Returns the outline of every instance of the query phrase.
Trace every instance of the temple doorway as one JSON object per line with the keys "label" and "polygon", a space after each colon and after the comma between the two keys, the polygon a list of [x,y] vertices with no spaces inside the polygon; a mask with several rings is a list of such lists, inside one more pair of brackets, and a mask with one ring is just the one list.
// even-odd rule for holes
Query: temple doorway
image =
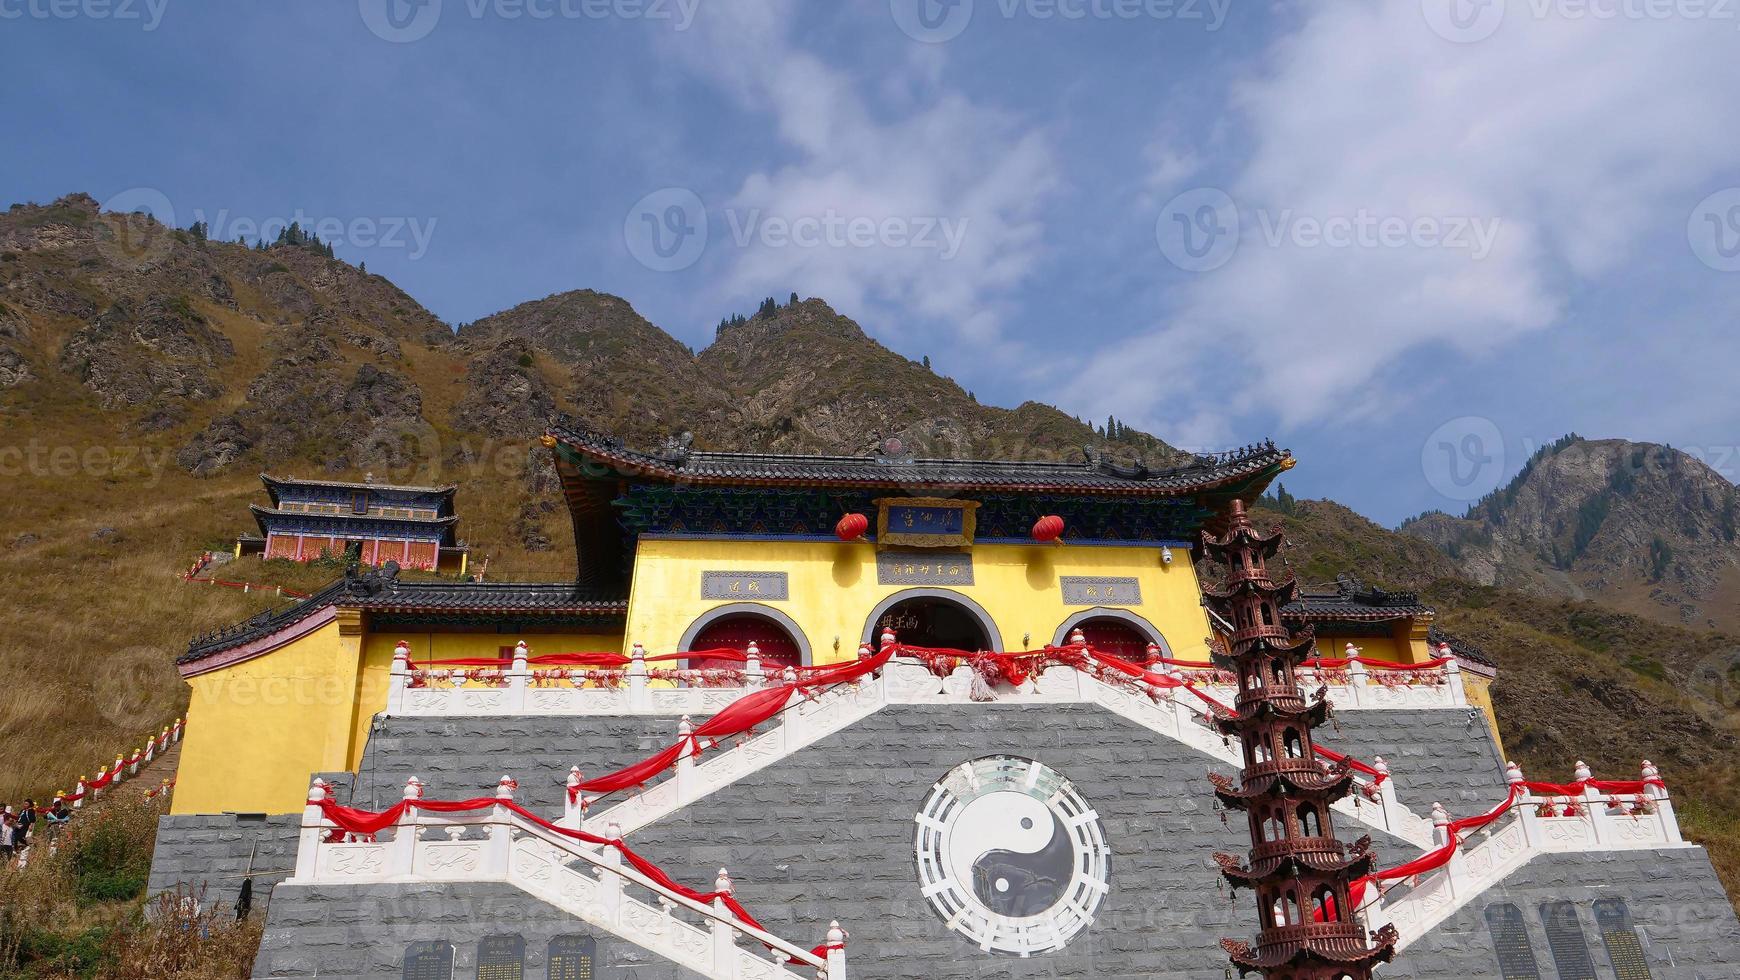
{"label": "temple doorway", "polygon": [[962,603],[946,597],[931,595],[921,595],[898,601],[884,610],[872,623],[872,635],[879,638],[885,630],[892,630],[898,642],[912,646],[971,651],[994,650],[994,644],[978,614]]}
{"label": "temple doorway", "polygon": [[[769,617],[754,613],[735,613],[715,619],[701,628],[687,646],[688,650],[697,651],[723,648],[745,653],[751,641],[756,644],[764,672],[771,674],[788,666],[803,666],[802,650],[796,638],[780,623]],[[742,664],[736,661],[711,657],[695,657],[685,661],[685,666],[696,669],[740,669]]]}
{"label": "temple doorway", "polygon": [[1125,620],[1110,616],[1096,616],[1078,622],[1074,628],[1081,630],[1088,645],[1092,648],[1118,658],[1138,664],[1147,661],[1147,648],[1154,640],[1135,625]]}

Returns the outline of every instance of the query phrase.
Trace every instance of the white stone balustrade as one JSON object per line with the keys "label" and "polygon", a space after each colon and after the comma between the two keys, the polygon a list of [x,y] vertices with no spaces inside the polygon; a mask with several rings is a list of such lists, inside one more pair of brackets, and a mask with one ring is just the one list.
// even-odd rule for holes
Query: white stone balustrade
{"label": "white stone balustrade", "polygon": [[[629,662],[622,671],[528,667],[529,654],[523,641],[502,667],[412,668],[407,644],[400,643],[393,662],[387,707],[388,715],[448,717],[539,715],[711,715],[744,695],[775,681],[789,683],[798,677],[792,669],[770,678],[753,643],[743,670],[733,675],[704,670],[665,670],[653,678],[640,643],[632,645]],[[1460,669],[1453,660],[1439,669],[1400,671],[1372,670],[1356,661],[1344,670],[1301,669],[1298,684],[1308,694],[1326,686],[1330,701],[1343,708],[1372,709],[1465,708],[1468,704]],[[1172,677],[1194,681],[1198,690],[1224,703],[1232,704],[1238,692],[1228,672],[1164,666],[1158,670]],[[1066,682],[1052,681],[1046,691],[1030,686],[1019,691],[997,690],[998,700],[1083,700],[1058,694],[1071,688]],[[965,701],[971,677],[962,667],[961,679],[944,679],[930,701]],[[926,669],[914,662],[898,661],[889,667],[907,675]],[[915,691],[929,681],[902,681],[900,687]],[[860,658],[872,655],[868,643],[860,648]],[[1046,670],[1048,677],[1065,667]]]}
{"label": "white stone balustrade", "polygon": [[[1671,801],[1655,767],[1646,760],[1640,769],[1645,791],[1639,794],[1609,794],[1588,786],[1579,797],[1541,796],[1521,789],[1509,814],[1471,840],[1465,840],[1442,869],[1415,877],[1404,895],[1392,898],[1374,894],[1361,911],[1370,930],[1389,922],[1397,927],[1401,950],[1439,925],[1463,906],[1538,855],[1555,853],[1613,851],[1689,847],[1682,838]],[[1449,817],[1440,804],[1434,804],[1435,842],[1441,845],[1447,838]],[[1507,764],[1507,782],[1516,786],[1525,782],[1521,769],[1514,762]],[[1579,761],[1573,778],[1579,783],[1590,778],[1588,767]]]}
{"label": "white stone balustrade", "polygon": [[[320,802],[328,797],[329,787],[317,778],[311,786],[300,833],[295,872],[286,884],[370,884],[394,882],[506,882],[586,922],[695,972],[724,980],[764,980],[799,977],[791,968],[806,965],[828,980],[845,980],[844,933],[836,922],[829,924],[822,956],[737,920],[720,899],[705,904],[661,885],[624,863],[616,847],[585,844],[554,832],[508,808],[518,785],[510,776],[502,776],[496,791],[497,805],[473,811],[441,814],[410,808],[395,825],[374,839],[350,840],[325,818]],[[404,788],[407,800],[421,797],[424,786],[413,776]],[[730,876],[721,868],[715,890],[730,891]],[[647,901],[629,893],[630,888],[649,896]]]}

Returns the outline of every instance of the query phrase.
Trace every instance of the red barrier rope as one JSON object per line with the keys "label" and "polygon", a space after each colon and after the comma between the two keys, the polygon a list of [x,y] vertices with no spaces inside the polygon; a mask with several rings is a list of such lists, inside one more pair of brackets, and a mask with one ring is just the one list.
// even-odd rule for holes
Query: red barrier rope
{"label": "red barrier rope", "polygon": [[898,648],[888,647],[874,657],[832,666],[805,679],[750,693],[732,702],[690,733],[660,752],[642,761],[568,788],[570,804],[578,803],[582,794],[606,795],[640,785],[673,766],[683,755],[685,748],[692,748],[694,756],[715,745],[719,740],[749,731],[785,711],[793,693],[809,694],[812,689],[823,689],[870,674],[890,661]]}
{"label": "red barrier rope", "polygon": [[310,800],[309,805],[319,806],[325,818],[347,833],[370,836],[396,824],[411,810],[424,810],[436,813],[471,812],[500,806],[549,831],[583,843],[611,847],[617,850],[631,867],[660,886],[704,905],[719,899],[741,923],[765,932],[764,927],[727,891],[702,892],[679,883],[654,864],[635,852],[620,840],[562,827],[540,817],[511,800],[480,798],[456,802],[415,799],[406,799],[384,811],[372,812],[340,805],[330,799]]}

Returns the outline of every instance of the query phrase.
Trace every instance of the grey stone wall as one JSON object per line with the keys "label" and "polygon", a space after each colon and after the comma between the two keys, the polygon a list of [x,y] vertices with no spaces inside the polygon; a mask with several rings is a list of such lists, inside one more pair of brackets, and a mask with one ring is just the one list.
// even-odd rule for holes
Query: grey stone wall
{"label": "grey stone wall", "polygon": [[[959,980],[970,978],[1222,978],[1226,966],[1217,939],[1252,935],[1256,914],[1248,893],[1232,902],[1212,866],[1214,850],[1242,854],[1248,844],[1241,814],[1223,824],[1203,776],[1225,765],[1091,705],[990,705],[892,706],[633,835],[632,846],[684,882],[706,886],[720,866],[731,868],[741,900],[776,934],[798,943],[817,942],[831,917],[852,931],[849,959],[854,977]],[[962,762],[997,753],[1031,757],[1060,772],[1097,811],[1112,850],[1111,887],[1091,927],[1059,952],[1023,959],[989,955],[948,929],[919,891],[914,860],[914,816],[934,782]],[[1626,897],[1658,978],[1740,977],[1740,929],[1702,850],[1682,849],[1614,855],[1564,855],[1538,859],[1404,954],[1384,975],[1452,980],[1499,975],[1482,914],[1486,904],[1511,898],[1530,919],[1542,976],[1554,976],[1537,909],[1546,896],[1578,901],[1602,980],[1613,978],[1587,906],[1594,897]],[[267,940],[257,976],[396,977],[405,944],[444,937],[458,948],[455,980],[472,980],[474,944],[485,936],[511,932],[526,936],[530,980],[541,980],[541,954],[551,935],[585,933],[580,924],[506,886],[283,886],[272,897]],[[669,745],[676,718],[381,719],[350,801],[373,808],[396,801],[407,774],[422,776],[440,799],[485,794],[504,771],[520,779],[520,798],[540,813],[557,814],[568,765],[597,775]],[[1323,728],[1322,741],[1365,760],[1383,754],[1395,770],[1402,801],[1423,813],[1438,799],[1460,815],[1488,808],[1503,790],[1501,766],[1482,717],[1458,711],[1342,711],[1339,731]],[[246,858],[246,831],[229,818],[166,818],[152,885],[226,870]],[[677,977],[662,960],[601,935],[598,948],[629,978]],[[1383,865],[1414,857],[1418,849],[1374,832]],[[282,818],[284,861],[294,849],[294,818]],[[1359,837],[1367,828],[1338,816],[1341,837]]]}
{"label": "grey stone wall", "polygon": [[1407,950],[1382,973],[1387,977],[1445,980],[1499,975],[1494,946],[1485,918],[1488,907],[1507,902],[1520,909],[1541,977],[1558,976],[1542,920],[1540,905],[1553,900],[1573,903],[1597,976],[1605,980],[1616,976],[1591,909],[1597,899],[1624,898],[1633,921],[1649,969],[1655,980],[1732,980],[1740,975],[1740,925],[1703,848],[1682,848],[1646,851],[1546,855],[1535,858],[1493,889],[1489,889]]}
{"label": "grey stone wall", "polygon": [[[1348,710],[1335,713],[1336,727],[1327,725],[1317,731],[1316,738],[1329,747],[1368,763],[1380,755],[1391,767],[1399,801],[1422,816],[1428,816],[1433,802],[1440,801],[1457,817],[1484,812],[1503,799],[1506,792],[1503,764],[1483,713],[1477,710],[1422,709],[1418,710]],[[1541,777],[1570,779],[1569,773],[1556,777]]]}
{"label": "grey stone wall", "polygon": [[323,980],[400,980],[406,946],[421,940],[445,941],[454,947],[454,978],[475,978],[478,942],[489,936],[517,935],[525,939],[525,980],[546,980],[549,940],[559,936],[591,936],[597,941],[596,980],[700,980],[700,976],[606,933],[599,932],[508,885],[480,884],[458,887],[423,885],[383,885],[359,887],[284,885],[275,892],[268,916],[268,930],[252,975],[256,978],[319,978]]}
{"label": "grey stone wall", "polygon": [[538,812],[560,814],[565,794],[565,780],[570,766],[579,765],[587,776],[599,775],[639,761],[674,742],[680,717],[603,717],[431,718],[378,718],[365,751],[353,798],[355,805],[376,809],[395,804],[401,797],[406,779],[413,774],[425,781],[430,796],[452,800],[493,793],[501,774],[513,775],[519,782],[518,800]]}
{"label": "grey stone wall", "polygon": [[[294,867],[300,815],[253,818],[224,815],[171,815],[160,818],[148,887],[150,895],[185,885],[204,896],[205,903],[234,904],[252,855],[252,871],[289,871]],[[264,902],[273,885],[289,875],[263,875],[255,879],[255,903]]]}

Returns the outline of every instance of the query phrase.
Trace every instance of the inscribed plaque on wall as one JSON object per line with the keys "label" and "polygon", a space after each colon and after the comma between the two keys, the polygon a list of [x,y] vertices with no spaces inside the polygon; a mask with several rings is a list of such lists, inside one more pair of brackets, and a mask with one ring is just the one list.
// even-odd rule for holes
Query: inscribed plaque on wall
{"label": "inscribed plaque on wall", "polygon": [[1503,980],[1541,980],[1532,945],[1522,913],[1516,905],[1505,903],[1488,906],[1485,916]]}
{"label": "inscribed plaque on wall", "polygon": [[453,980],[454,949],[450,944],[438,941],[411,942],[407,947],[404,956],[402,974],[403,980]]}
{"label": "inscribed plaque on wall", "polygon": [[1063,603],[1067,605],[1141,605],[1142,601],[1139,580],[1133,577],[1100,577],[1062,576],[1060,580]]}
{"label": "inscribed plaque on wall", "polygon": [[877,544],[880,548],[888,545],[932,548],[970,546],[973,542],[978,502],[957,499],[916,498],[879,498],[874,501],[878,507]]}
{"label": "inscribed plaque on wall", "polygon": [[1571,902],[1545,902],[1540,908],[1542,922],[1560,980],[1598,980],[1577,910]]}
{"label": "inscribed plaque on wall", "polygon": [[755,599],[767,601],[783,601],[789,598],[788,574],[784,572],[752,571],[707,570],[702,572],[702,599]]}
{"label": "inscribed plaque on wall", "polygon": [[518,935],[488,936],[478,942],[476,980],[524,980],[525,962],[525,942],[523,937]]}
{"label": "inscribed plaque on wall", "polygon": [[1618,980],[1654,980],[1624,899],[1599,899],[1593,903],[1593,911],[1604,941],[1614,973]]}
{"label": "inscribed plaque on wall", "polygon": [[596,957],[596,940],[589,936],[560,936],[551,940],[549,945],[547,975],[549,980],[598,980],[595,963]]}
{"label": "inscribed plaque on wall", "polygon": [[882,585],[939,585],[970,586],[974,584],[972,556],[966,553],[906,553],[882,552],[877,555],[877,582]]}

